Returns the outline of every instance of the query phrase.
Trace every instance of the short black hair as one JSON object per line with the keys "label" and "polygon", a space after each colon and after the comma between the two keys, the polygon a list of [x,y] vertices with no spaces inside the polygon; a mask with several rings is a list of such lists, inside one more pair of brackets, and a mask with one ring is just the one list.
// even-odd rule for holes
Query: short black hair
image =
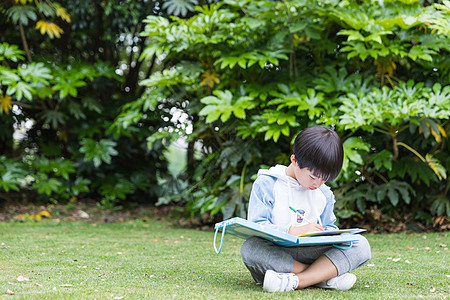
{"label": "short black hair", "polygon": [[342,168],[344,153],[343,146],[340,138],[335,131],[321,126],[314,126],[305,129],[296,136],[293,147],[295,158],[300,168],[307,168],[316,176],[321,178],[326,181],[332,181],[338,176]]}

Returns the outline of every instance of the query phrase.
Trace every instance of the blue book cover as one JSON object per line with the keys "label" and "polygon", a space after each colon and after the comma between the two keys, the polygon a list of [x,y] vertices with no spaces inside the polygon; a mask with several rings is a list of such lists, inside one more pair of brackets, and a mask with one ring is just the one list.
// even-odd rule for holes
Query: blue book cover
{"label": "blue book cover", "polygon": [[[328,244],[334,244],[332,245],[347,243],[351,243],[359,239],[355,233],[359,233],[365,231],[364,229],[351,229],[311,232],[300,236],[296,236],[286,233],[281,232],[265,226],[239,217],[235,217],[215,224],[214,248],[218,254],[223,246],[223,239],[225,233],[245,239],[254,236],[260,237],[271,241],[278,245],[286,247],[319,245]],[[216,241],[218,230],[222,230],[222,235],[220,247],[218,250],[216,247]]]}

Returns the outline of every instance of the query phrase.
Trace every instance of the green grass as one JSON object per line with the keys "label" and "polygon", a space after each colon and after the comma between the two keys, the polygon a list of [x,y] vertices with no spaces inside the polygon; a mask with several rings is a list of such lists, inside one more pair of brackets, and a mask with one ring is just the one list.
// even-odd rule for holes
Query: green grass
{"label": "green grass", "polygon": [[[165,222],[134,222],[109,224],[67,223],[48,221],[38,223],[0,223],[0,298],[23,299],[240,299],[296,299],[420,299],[424,298],[449,299],[449,251],[445,249],[450,244],[448,233],[366,235],[372,246],[372,259],[369,264],[354,271],[358,279],[353,289],[345,292],[313,288],[275,295],[266,293],[253,282],[240,257],[239,250],[243,240],[227,235],[221,254],[217,255],[213,248],[213,232],[174,228]],[[20,275],[27,277],[29,281],[16,281]],[[7,295],[8,289],[14,292],[14,296]]]}

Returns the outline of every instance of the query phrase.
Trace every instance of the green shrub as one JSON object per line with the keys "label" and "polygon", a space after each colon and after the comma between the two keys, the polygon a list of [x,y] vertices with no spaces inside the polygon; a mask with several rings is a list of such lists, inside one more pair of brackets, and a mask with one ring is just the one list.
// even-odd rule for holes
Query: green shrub
{"label": "green shrub", "polygon": [[[144,60],[164,53],[165,70],[141,82],[150,92],[159,91],[158,105],[168,111],[176,107],[188,115],[193,132],[174,125],[174,132],[185,137],[203,153],[198,162],[192,155],[188,164],[188,175],[192,186],[186,199],[188,209],[194,212],[222,212],[225,218],[234,215],[244,216],[253,175],[262,166],[288,162],[292,139],[303,128],[316,124],[334,127],[343,139],[346,152],[343,171],[334,186],[338,202],[338,215],[342,218],[362,217],[376,206],[389,216],[405,215],[429,225],[441,216],[449,216],[448,146],[450,99],[448,52],[449,32],[444,25],[448,23],[448,4],[430,4],[413,1],[355,2],[327,1],[227,1],[195,8],[197,12],[186,19],[148,16],[143,34],[151,41],[143,55]],[[163,138],[169,145],[171,140],[159,133],[150,137],[152,141]],[[135,109],[126,109],[123,115],[136,116]]]}

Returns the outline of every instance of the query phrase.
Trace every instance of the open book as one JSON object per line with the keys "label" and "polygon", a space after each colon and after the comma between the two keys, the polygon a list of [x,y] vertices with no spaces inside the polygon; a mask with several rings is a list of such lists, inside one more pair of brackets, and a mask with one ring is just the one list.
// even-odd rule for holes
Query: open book
{"label": "open book", "polygon": [[300,237],[315,236],[326,236],[344,234],[355,234],[362,233],[366,231],[366,229],[356,228],[352,228],[348,229],[331,230],[325,231],[314,231],[308,232],[304,234],[301,234]]}
{"label": "open book", "polygon": [[[359,236],[354,233],[359,233],[365,231],[364,229],[349,229],[325,231],[311,232],[300,236],[296,236],[278,231],[263,225],[239,217],[235,217],[215,224],[214,247],[216,253],[220,253],[223,245],[224,234],[227,233],[234,236],[245,239],[254,236],[260,237],[271,241],[276,244],[287,247],[320,245],[329,244],[339,248],[346,249],[351,247],[351,243],[359,240]],[[222,235],[219,249],[217,249],[216,244],[217,235],[220,228],[222,231]]]}

